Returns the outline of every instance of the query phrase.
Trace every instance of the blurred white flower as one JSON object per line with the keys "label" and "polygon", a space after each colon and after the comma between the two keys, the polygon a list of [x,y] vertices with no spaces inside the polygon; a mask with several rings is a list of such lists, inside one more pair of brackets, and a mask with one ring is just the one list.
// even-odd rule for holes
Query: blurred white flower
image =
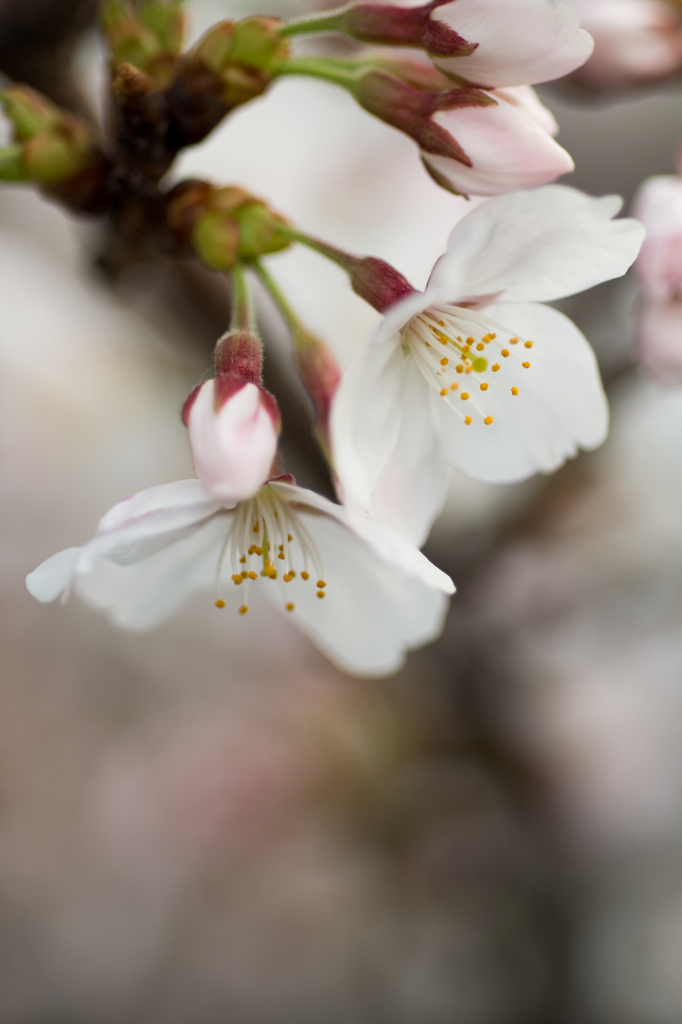
{"label": "blurred white flower", "polygon": [[682,178],[673,175],[649,177],[641,186],[635,198],[633,212],[644,223],[647,235],[636,265],[637,272],[642,285],[644,304],[639,316],[638,335],[638,356],[641,363],[652,375],[667,384],[682,384]]}
{"label": "blurred white flower", "polygon": [[280,479],[265,484],[253,498],[228,509],[196,479],[153,487],[114,506],[99,523],[95,537],[87,545],[62,551],[39,566],[27,579],[28,590],[43,603],[68,596],[72,583],[87,601],[103,609],[120,625],[140,629],[152,626],[177,609],[193,592],[215,588],[217,607],[225,607],[221,588],[227,565],[232,570],[229,590],[240,597],[239,613],[246,614],[249,589],[256,582],[278,608],[291,614],[294,621],[336,664],[352,674],[386,675],[399,669],[406,651],[436,638],[442,628],[447,603],[445,595],[455,592],[451,580],[392,529],[367,518],[351,522],[345,510],[320,496]]}
{"label": "blurred white flower", "polygon": [[607,433],[608,411],[593,350],[576,326],[558,311],[530,300],[551,301],[623,274],[636,257],[644,233],[641,225],[632,220],[611,221],[622,205],[619,196],[594,199],[564,186],[550,186],[536,191],[500,197],[477,208],[453,229],[446,253],[436,263],[424,294],[413,294],[395,305],[342,380],[332,411],[332,434],[336,469],[345,501],[390,523],[416,543],[421,543],[443,500],[448,465],[454,465],[475,478],[492,482],[517,481],[540,471],[551,472],[581,447],[593,448],[602,443]]}
{"label": "blurred white flower", "polygon": [[682,68],[682,23],[673,3],[669,4],[660,0],[568,0],[580,18],[581,24],[593,35],[595,46],[593,55],[573,76],[575,80],[588,87],[600,89],[618,89],[664,79]]}

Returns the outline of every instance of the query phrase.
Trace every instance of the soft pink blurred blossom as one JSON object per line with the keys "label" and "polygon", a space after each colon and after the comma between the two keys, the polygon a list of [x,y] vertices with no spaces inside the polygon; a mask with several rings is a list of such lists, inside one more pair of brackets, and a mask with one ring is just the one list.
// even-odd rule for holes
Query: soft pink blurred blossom
{"label": "soft pink blurred blossom", "polygon": [[595,43],[594,53],[584,66],[573,74],[573,79],[588,88],[605,89],[618,89],[661,80],[677,72],[682,66],[682,23],[673,5],[657,0],[570,0],[571,5],[580,16],[582,26],[593,36]]}

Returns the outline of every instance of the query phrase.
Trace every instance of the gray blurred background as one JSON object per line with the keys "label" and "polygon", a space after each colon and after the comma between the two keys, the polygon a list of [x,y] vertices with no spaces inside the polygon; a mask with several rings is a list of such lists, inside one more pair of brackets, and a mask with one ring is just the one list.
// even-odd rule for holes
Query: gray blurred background
{"label": "gray blurred background", "polygon": [[[637,286],[629,278],[562,303],[597,348],[612,403],[612,436],[602,449],[521,487],[489,487],[457,477],[426,551],[459,585],[444,636],[392,679],[366,682],[338,674],[287,621],[264,607],[235,622],[202,597],[150,635],[118,632],[80,603],[41,607],[25,592],[24,575],[56,550],[85,541],[110,504],[144,487],[193,474],[179,404],[210,365],[211,346],[226,324],[227,302],[221,281],[188,268],[149,264],[111,283],[94,268],[101,244],[99,225],[69,217],[26,187],[0,189],[0,1023],[13,1024],[680,1024],[682,1012],[682,393],[645,381],[631,363]],[[342,246],[388,258],[420,286],[465,205],[426,178],[413,146],[325,84],[289,80],[237,114],[179,161],[173,177],[195,174],[250,187],[299,224]],[[627,201],[647,175],[671,172],[682,119],[682,94],[675,84],[605,103],[577,97],[559,85],[542,91],[578,168],[570,182],[592,194],[619,192]],[[0,69],[69,103],[101,104],[104,54],[92,28],[95,5],[71,0],[0,0]],[[376,320],[335,271],[298,251],[270,262],[310,326],[328,339],[346,366]],[[287,466],[304,483],[325,486],[280,325],[263,301],[269,383],[283,399]],[[194,35],[219,18],[255,10],[249,2],[189,0]]]}

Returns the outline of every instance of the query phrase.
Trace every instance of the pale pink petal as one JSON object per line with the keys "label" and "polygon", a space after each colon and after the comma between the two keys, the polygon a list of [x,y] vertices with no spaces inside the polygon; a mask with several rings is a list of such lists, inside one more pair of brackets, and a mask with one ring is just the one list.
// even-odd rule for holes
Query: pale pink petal
{"label": "pale pink petal", "polygon": [[649,298],[658,303],[666,302],[677,294],[682,294],[682,180],[675,176],[655,176],[645,181],[637,192],[633,205],[633,212],[644,224],[647,234],[636,264],[637,272]]}
{"label": "pale pink petal", "polygon": [[645,307],[640,316],[639,327],[638,357],[641,364],[651,375],[666,385],[678,385],[682,383],[682,301],[677,300],[664,304],[652,304]]}
{"label": "pale pink petal", "polygon": [[594,48],[591,37],[579,27],[579,20],[574,11],[555,0],[457,0],[434,9],[431,17],[449,25],[469,42],[480,44],[470,56],[455,58],[434,57],[435,63],[443,69],[480,85],[497,86],[532,84],[556,79],[572,72],[587,60]]}
{"label": "pale pink petal", "polygon": [[544,131],[553,137],[557,136],[559,129],[559,125],[551,111],[542,103],[534,89],[529,85],[501,88],[491,90],[492,96],[516,107],[529,117]]}
{"label": "pale pink petal", "polygon": [[455,192],[467,195],[494,196],[547,183],[575,169],[570,155],[518,105],[509,103],[500,97],[496,106],[462,108],[434,113],[433,120],[451,133],[472,162],[471,168],[451,158],[423,152],[422,157],[427,166]]}
{"label": "pale pink petal", "polygon": [[246,383],[216,410],[215,405],[215,380],[210,380],[201,387],[191,407],[188,427],[194,467],[197,475],[214,497],[230,504],[249,498],[259,489],[267,478],[277,450],[278,432],[268,409],[263,403],[261,392],[254,383]]}
{"label": "pale pink petal", "polygon": [[611,220],[623,204],[618,196],[595,199],[565,185],[553,185],[538,190],[499,197],[479,206],[457,224],[450,236],[447,251],[436,264],[429,283],[428,293],[437,292],[443,301],[457,302],[495,294],[505,301],[549,301],[578,292],[625,273],[638,253],[644,234],[643,226],[633,219]]}

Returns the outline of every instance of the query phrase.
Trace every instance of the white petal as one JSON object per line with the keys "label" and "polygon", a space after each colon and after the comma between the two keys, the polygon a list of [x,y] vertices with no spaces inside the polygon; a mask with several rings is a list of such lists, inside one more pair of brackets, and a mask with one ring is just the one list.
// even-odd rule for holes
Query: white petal
{"label": "white petal", "polygon": [[330,418],[334,467],[343,493],[366,507],[372,490],[395,445],[399,433],[405,370],[405,361],[399,337],[367,346],[344,374],[334,399]]}
{"label": "white petal", "polygon": [[99,557],[107,557],[123,563],[142,559],[191,532],[197,524],[209,518],[223,507],[222,503],[211,496],[200,481],[188,480],[158,486],[139,493],[113,507],[98,524],[96,536],[84,548],[79,571],[89,571]]}
{"label": "white petal", "polygon": [[494,97],[503,100],[507,103],[517,107],[538,124],[540,128],[553,137],[558,134],[559,126],[552,112],[542,103],[534,89],[529,85],[495,89],[490,92]]}
{"label": "white petal", "polygon": [[652,375],[666,385],[678,385],[682,383],[682,302],[672,301],[664,304],[651,304],[644,309],[640,317],[638,353],[641,364]]}
{"label": "white petal", "polygon": [[434,639],[441,633],[448,603],[442,592],[406,575],[397,567],[388,565],[360,538],[340,522],[329,516],[302,512],[300,516],[322,554],[327,585],[324,599],[316,598],[316,587],[298,577],[288,584],[284,596],[275,585],[268,585],[265,592],[271,601],[283,610],[285,600],[295,603],[295,611],[287,614],[335,664],[348,673],[361,676],[383,676],[393,674],[404,663],[406,652]]}
{"label": "white petal", "polygon": [[148,629],[176,611],[196,591],[213,589],[220,550],[230,525],[231,515],[216,517],[197,527],[187,536],[133,564],[117,564],[105,558],[99,559],[89,573],[76,576],[76,590],[84,600],[107,613],[116,624],[133,629]]}
{"label": "white petal", "polygon": [[[270,485],[290,501],[317,511],[334,520],[347,531],[356,535],[356,539],[371,548],[375,554],[391,566],[429,586],[448,594],[454,593],[454,585],[448,576],[434,565],[419,551],[417,547],[392,527],[366,514],[354,513],[344,506],[336,504],[316,493],[299,487],[273,481]],[[320,556],[325,558],[324,551]]]}
{"label": "white petal", "polygon": [[26,577],[26,586],[30,593],[38,600],[42,602],[50,602],[62,595],[67,593],[75,574],[78,561],[84,548],[80,547],[74,547],[64,550],[50,557]]}
{"label": "white petal", "polygon": [[259,388],[254,383],[246,383],[227,400],[217,412],[215,408],[215,379],[202,385],[191,407],[188,427],[194,467],[197,475],[213,496],[230,505],[252,497],[267,479],[277,450],[278,433],[270,414],[263,402]]}
{"label": "white petal", "polygon": [[432,119],[451,134],[462,147],[472,162],[471,168],[451,158],[423,152],[422,157],[426,165],[447,181],[454,191],[467,195],[492,196],[545,184],[574,169],[573,160],[536,121],[518,106],[507,102],[500,96],[495,106],[473,107],[437,112]]}
{"label": "white petal", "polygon": [[[499,360],[501,367],[489,389],[482,395],[472,380],[467,411],[473,415],[473,423],[466,427],[437,395],[434,399],[441,423],[441,442],[451,462],[473,478],[488,482],[508,482],[520,480],[539,472],[552,472],[581,448],[591,449],[604,442],[608,427],[608,408],[594,354],[587,340],[568,318],[550,307],[532,304],[499,304],[487,308],[486,313],[515,333],[534,342],[532,351]],[[486,425],[470,407],[475,399],[484,414],[493,416],[494,424]],[[513,384],[519,388],[519,396],[513,396],[509,390]],[[521,358],[531,362],[529,370],[521,367]]]}
{"label": "white petal", "polygon": [[647,234],[636,264],[637,273],[646,290],[648,297],[656,303],[663,303],[682,291],[682,180],[676,176],[655,176],[645,181],[637,192],[633,205],[633,214],[644,223]]}
{"label": "white petal", "polygon": [[552,185],[529,192],[499,197],[476,208],[455,226],[448,243],[448,250],[435,265],[428,291],[437,291],[444,301],[473,299],[477,296],[496,295],[505,301],[550,301],[585,289],[625,273],[636,257],[645,232],[638,222],[630,219],[612,220],[623,203],[617,195],[596,199],[563,185]]}
{"label": "white petal", "polygon": [[457,58],[434,58],[434,62],[445,70],[479,84],[493,86],[532,84],[551,80],[564,76],[583,64],[592,52],[593,42],[588,33],[579,28],[579,20],[575,12],[553,0],[457,0],[434,10],[431,18],[445,22],[469,42],[478,43],[478,47],[470,56]]}
{"label": "white petal", "polygon": [[444,458],[433,420],[429,388],[414,361],[410,359],[407,364],[401,423],[396,445],[372,493],[368,511],[376,518],[392,526],[419,548],[423,545],[433,522],[442,509],[450,476],[449,466]]}

